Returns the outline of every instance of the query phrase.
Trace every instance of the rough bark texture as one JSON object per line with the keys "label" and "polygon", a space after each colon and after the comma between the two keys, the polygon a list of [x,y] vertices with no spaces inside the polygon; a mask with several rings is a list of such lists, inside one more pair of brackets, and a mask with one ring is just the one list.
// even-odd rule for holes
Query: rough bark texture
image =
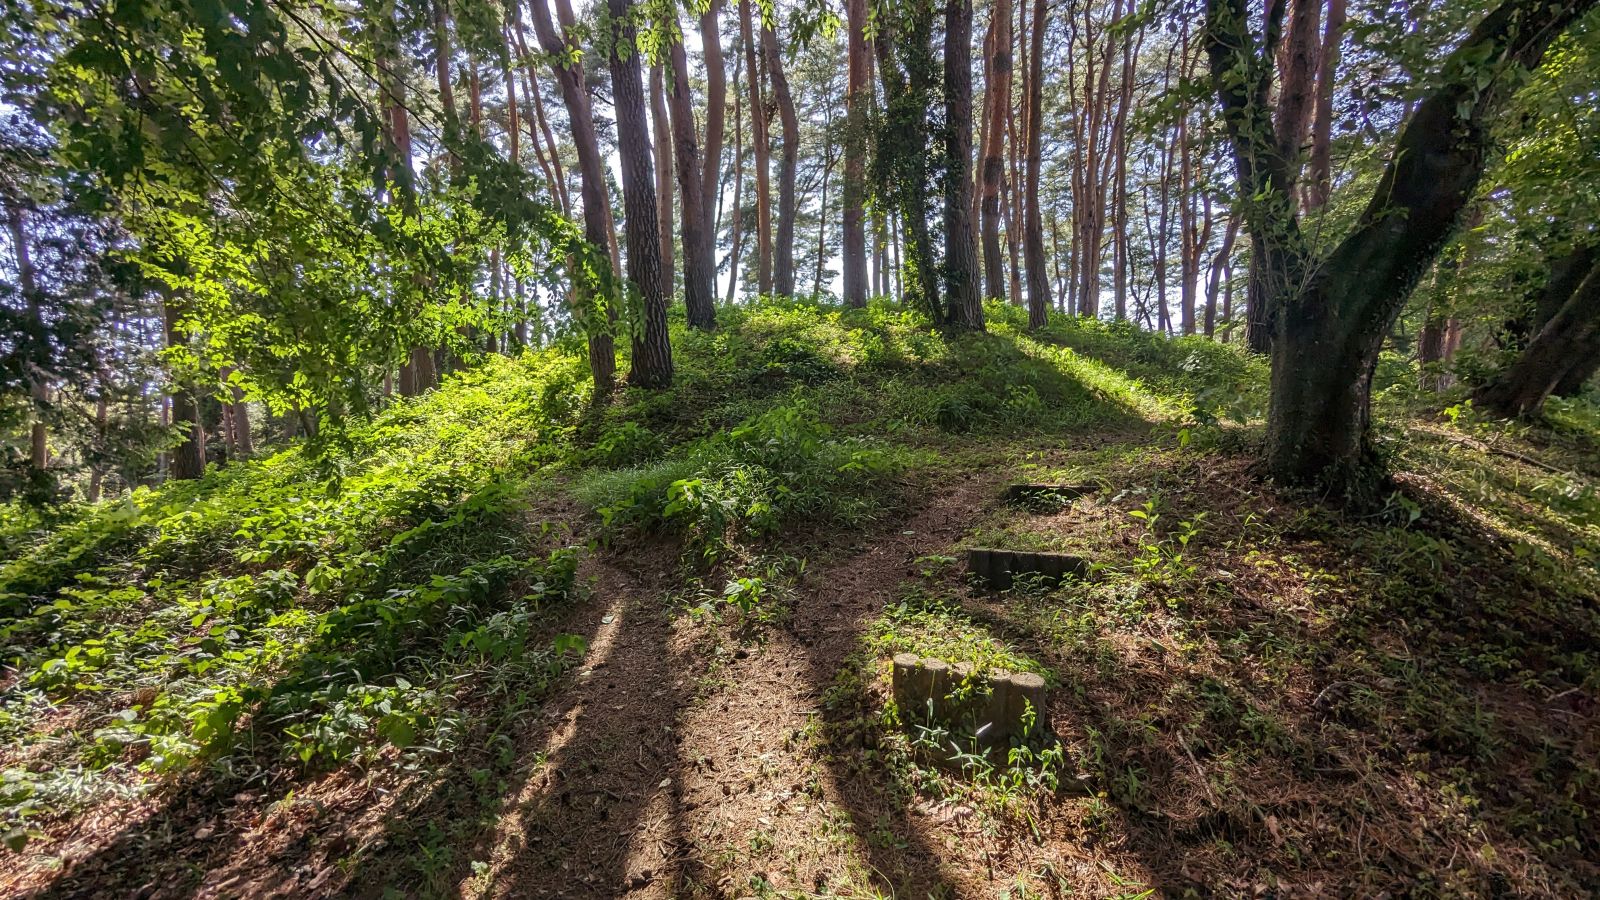
{"label": "rough bark texture", "polygon": [[706,108],[703,181],[704,219],[707,223],[713,223],[715,206],[721,194],[722,155],[726,117],[726,79],[721,41],[719,13],[722,5],[721,0],[710,0],[705,11],[700,18],[700,29],[704,65],[706,69]]}
{"label": "rough bark texture", "polygon": [[[606,253],[610,244],[609,212],[603,162],[599,149],[581,65],[574,60],[564,64],[551,64],[568,113],[579,165],[585,240],[596,253]],[[615,349],[607,317],[584,323],[587,332],[591,371],[594,379],[596,398],[611,393],[615,380]],[[535,0],[530,6],[536,35],[545,53],[555,59],[565,58],[565,43],[555,30],[544,0]],[[592,308],[587,314],[590,319],[596,318]],[[569,15],[563,14],[563,27]],[[608,302],[607,313],[614,312]]]}
{"label": "rough bark texture", "polygon": [[670,95],[677,171],[681,200],[681,230],[684,253],[684,287],[687,318],[691,327],[707,330],[715,328],[714,291],[714,267],[711,256],[711,243],[703,194],[703,175],[694,119],[686,53],[681,40],[670,47],[670,59],[673,77]]}
{"label": "rough bark texture", "polygon": [[867,0],[845,0],[848,29],[846,115],[844,142],[842,258],[843,300],[848,306],[865,306],[868,291],[864,209],[866,189],[867,112],[871,89],[868,79],[868,50],[866,42]]}
{"label": "rough bark texture", "polygon": [[668,293],[663,277],[650,133],[636,33],[631,14],[632,0],[607,0],[613,29],[609,57],[621,167],[625,214],[628,291],[638,298],[631,324],[632,361],[628,381],[637,387],[658,388],[670,385],[674,373],[667,322]]}
{"label": "rough bark texture", "polygon": [[772,28],[762,25],[761,38],[773,91],[773,100],[779,111],[782,145],[779,166],[779,190],[778,219],[775,238],[774,290],[781,296],[793,296],[795,282],[794,259],[796,205],[796,179],[800,138],[798,117],[784,70],[781,49]]}
{"label": "rough bark texture", "polygon": [[[28,308],[30,327],[35,330],[35,339],[42,342],[45,338],[45,326],[36,274],[32,261],[24,208],[18,200],[8,199],[6,206],[8,228],[22,295]],[[47,428],[42,416],[48,397],[48,389],[42,373],[34,367],[28,367],[29,393],[34,406],[34,420],[30,426],[30,468],[42,471],[48,464],[48,447]]]}
{"label": "rough bark texture", "polygon": [[761,94],[761,73],[756,36],[753,26],[750,0],[739,0],[741,39],[745,47],[749,83],[752,138],[751,142],[755,169],[757,291],[760,296],[770,295],[773,290],[773,274],[772,231],[770,197],[770,152],[768,124],[766,110]]}
{"label": "rough bark texture", "polygon": [[972,215],[972,169],[971,0],[948,0],[945,11],[944,95],[946,120],[944,129],[946,166],[944,219],[946,246],[944,273],[949,325],[982,331],[984,322],[975,230]]}
{"label": "rough bark texture", "polygon": [[1004,258],[1000,243],[1001,191],[1005,169],[1004,146],[1006,112],[1011,102],[1012,57],[1011,0],[995,0],[991,13],[991,52],[986,62],[985,129],[981,173],[981,215],[985,297],[1001,299],[1006,296]]}
{"label": "rough bark texture", "polygon": [[655,189],[657,201],[657,219],[663,282],[669,294],[673,291],[676,280],[672,176],[672,133],[665,100],[664,80],[661,65],[653,65],[650,74],[651,117],[654,143]]}
{"label": "rough bark texture", "polygon": [[1041,137],[1043,117],[1043,58],[1046,17],[1046,0],[1034,0],[1031,28],[1025,130],[1024,223],[1024,260],[1028,290],[1029,328],[1039,328],[1046,324],[1050,299],[1039,192],[1042,163]]}
{"label": "rough bark texture", "polygon": [[1444,64],[1437,88],[1420,103],[1400,135],[1371,201],[1349,234],[1324,258],[1316,259],[1297,229],[1290,164],[1274,141],[1265,106],[1251,101],[1266,94],[1271,76],[1246,26],[1246,0],[1209,0],[1207,50],[1234,152],[1246,217],[1266,248],[1263,268],[1280,287],[1273,297],[1275,326],[1266,461],[1271,474],[1287,483],[1320,485],[1358,501],[1375,500],[1382,483],[1367,441],[1371,376],[1383,338],[1421,274],[1453,232],[1486,164],[1490,142],[1489,125],[1516,81],[1500,67],[1536,68],[1550,43],[1597,0],[1508,0],[1486,16]]}
{"label": "rough bark texture", "polygon": [[1331,195],[1331,156],[1333,109],[1332,102],[1346,17],[1346,0],[1328,0],[1328,8],[1317,78],[1315,112],[1312,129],[1311,146],[1305,193],[1305,207],[1309,210],[1319,209],[1326,205]]}
{"label": "rough bark texture", "polygon": [[1496,378],[1483,386],[1475,393],[1474,400],[1481,407],[1507,417],[1529,417],[1538,414],[1547,399],[1576,368],[1579,374],[1579,386],[1593,373],[1596,360],[1600,358],[1600,262],[1591,265],[1581,282],[1512,364]]}

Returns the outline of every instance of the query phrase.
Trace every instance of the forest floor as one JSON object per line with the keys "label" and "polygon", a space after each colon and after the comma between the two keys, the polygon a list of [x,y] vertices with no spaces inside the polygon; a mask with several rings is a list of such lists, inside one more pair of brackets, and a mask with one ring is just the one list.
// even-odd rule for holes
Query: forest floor
{"label": "forest floor", "polygon": [[[961,398],[891,418],[857,405],[896,389],[859,373],[849,394],[797,350],[828,323],[751,318],[730,328],[769,361],[780,346],[784,403],[810,377],[806,400],[836,431],[765,413],[773,399],[737,408],[736,453],[719,437],[685,454],[649,449],[642,466],[586,461],[495,490],[496,505],[444,504],[421,517],[454,536],[451,512],[467,506],[462,536],[374,566],[407,574],[370,583],[431,583],[453,607],[392,637],[400,652],[359,662],[359,685],[387,686],[366,717],[299,685],[339,680],[341,671],[281,654],[252,670],[223,744],[199,715],[163,732],[161,695],[219,697],[217,667],[94,663],[72,682],[30,676],[25,652],[7,674],[14,744],[0,754],[19,847],[0,857],[0,890],[37,897],[731,897],[1582,896],[1600,893],[1600,835],[1590,816],[1600,798],[1600,454],[1586,403],[1539,429],[1479,422],[1460,407],[1390,407],[1382,433],[1397,481],[1389,509],[1355,516],[1265,484],[1253,469],[1254,433],[1208,413],[1248,402],[1237,387],[1209,407],[1193,400],[1250,371],[1156,382],[1155,369],[1087,391],[1104,415],[1065,414],[1048,427],[1004,427]],[[1046,677],[1049,738],[1020,745],[1008,759],[935,760],[940,734],[916,726],[889,694],[889,658],[904,651]],[[968,579],[961,556],[971,546],[1071,552],[1094,563],[1086,578],[992,592]],[[1040,421],[1075,402],[1048,378],[1097,358],[1096,335],[1065,335],[1066,358],[1027,348],[1002,377],[1030,386],[1018,419]],[[136,643],[127,623],[185,568],[157,551],[206,529],[170,509],[135,564],[147,597],[119,599],[117,643]],[[8,644],[46,643],[34,671],[55,673],[86,639],[55,612],[49,636],[12,625]],[[499,552],[551,561],[542,568],[460,590],[440,571],[478,573]],[[1083,497],[1024,508],[1002,502],[1003,488],[1021,481],[1088,485]],[[344,645],[327,636],[353,617],[349,603],[323,619],[303,660],[390,638],[379,624]],[[584,444],[609,452],[649,440],[625,423]],[[865,456],[856,434],[893,434],[897,463]],[[669,436],[683,409],[624,412]],[[516,620],[514,653],[484,637]],[[283,600],[262,632],[286,644]],[[385,542],[416,530],[380,515]],[[408,426],[437,436],[438,421],[419,411]],[[136,738],[106,732],[119,721],[147,724]],[[215,542],[205,544],[207,572],[225,568]],[[196,576],[203,603],[224,592]],[[521,647],[556,647],[524,664]],[[346,684],[337,700],[369,696]]]}

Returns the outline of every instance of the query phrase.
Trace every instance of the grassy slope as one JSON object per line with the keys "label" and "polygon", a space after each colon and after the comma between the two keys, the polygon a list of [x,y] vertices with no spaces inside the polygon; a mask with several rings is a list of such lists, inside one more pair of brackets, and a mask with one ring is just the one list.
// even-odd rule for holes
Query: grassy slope
{"label": "grassy slope", "polygon": [[[1101,490],[1069,508],[1024,513],[988,503],[961,512],[965,536],[880,585],[892,595],[834,677],[829,721],[793,752],[867,775],[885,809],[930,804],[979,812],[938,826],[969,848],[945,886],[960,892],[1048,891],[1055,882],[1110,896],[1135,883],[1234,890],[1319,884],[1337,894],[1417,887],[1441,893],[1569,893],[1600,888],[1590,810],[1597,798],[1596,710],[1600,519],[1594,407],[1561,406],[1555,428],[1511,429],[1413,395],[1400,371],[1381,395],[1382,428],[1404,485],[1384,516],[1352,521],[1264,488],[1249,475],[1250,431],[1227,423],[1260,410],[1261,367],[1223,347],[1096,324],[1059,323],[1037,339],[1020,335],[1014,311],[995,309],[996,333],[948,341],[883,307],[846,315],[799,305],[732,312],[716,334],[675,334],[681,380],[670,394],[625,394],[597,421],[585,421],[581,359],[561,349],[491,363],[362,426],[320,460],[296,450],[43,523],[17,512],[0,525],[0,637],[6,659],[0,813],[16,851],[0,860],[0,884],[40,886],[65,867],[62,896],[150,877],[179,891],[227,862],[245,875],[306,866],[321,890],[480,891],[494,880],[477,868],[523,753],[525,719],[552,697],[583,689],[564,673],[586,655],[575,612],[589,604],[591,561],[628,565],[640,534],[668,534],[681,570],[668,574],[664,604],[705,646],[730,648],[795,630],[807,558],[837,556],[839,535],[875,532],[957,481],[1011,477],[1096,481]],[[928,767],[884,706],[883,659],[901,648],[1048,673],[1065,758],[959,774]],[[950,559],[972,544],[1074,549],[1103,564],[1093,582],[995,600],[968,590]],[[865,834],[853,852],[873,866],[843,867],[829,892],[869,892],[915,882],[902,840]],[[679,873],[686,894],[782,887],[782,867],[749,850]],[[1053,793],[1065,770],[1081,775],[1094,797]],[[212,836],[268,831],[277,837],[222,844]],[[170,853],[130,863],[128,849]]]}

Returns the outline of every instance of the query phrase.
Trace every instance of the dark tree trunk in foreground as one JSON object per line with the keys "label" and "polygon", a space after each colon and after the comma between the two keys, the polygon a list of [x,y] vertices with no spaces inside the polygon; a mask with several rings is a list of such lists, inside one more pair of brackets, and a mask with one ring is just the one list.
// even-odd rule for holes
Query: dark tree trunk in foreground
{"label": "dark tree trunk in foreground", "polygon": [[711,244],[703,192],[703,175],[696,131],[686,53],[682,41],[675,41],[670,48],[670,61],[673,75],[670,95],[672,124],[675,137],[675,154],[680,193],[681,230],[684,253],[684,278],[687,319],[691,327],[708,330],[715,327],[714,290],[714,270],[711,254]]}
{"label": "dark tree trunk in foreground", "polygon": [[868,291],[864,209],[866,190],[867,113],[872,88],[868,81],[868,51],[866,42],[867,0],[845,0],[848,31],[846,113],[844,142],[842,254],[843,300],[849,306],[860,307],[865,305]]}
{"label": "dark tree trunk in foreground", "polygon": [[1006,298],[1004,260],[1000,240],[1000,199],[1005,167],[1004,150],[1005,118],[1011,102],[1012,55],[1011,0],[995,0],[992,12],[992,48],[987,62],[985,112],[986,128],[981,167],[981,219],[985,297],[997,299]]}
{"label": "dark tree trunk in foreground", "polygon": [[972,0],[947,0],[944,70],[946,120],[944,134],[946,167],[944,216],[946,247],[944,272],[949,325],[982,331],[984,322],[975,230],[972,213],[972,131],[971,38]]}
{"label": "dark tree trunk in foreground", "polygon": [[1593,261],[1577,285],[1510,366],[1476,392],[1474,400],[1481,407],[1504,417],[1531,417],[1538,413],[1549,396],[1563,386],[1579,390],[1600,363],[1600,261]]}
{"label": "dark tree trunk in foreground", "polygon": [[[609,212],[603,162],[599,149],[581,65],[575,61],[559,64],[553,61],[551,65],[568,112],[579,164],[585,240],[593,254],[607,254],[610,240]],[[609,323],[615,309],[607,302],[604,315],[594,309],[592,287],[580,287],[579,292],[582,323],[588,335],[588,348],[596,398],[608,395],[615,385],[615,351]],[[530,4],[535,31],[542,48],[554,61],[566,58],[564,40],[556,33],[544,0],[537,0]],[[561,5],[563,28],[570,27],[570,13],[563,0],[557,0]],[[609,264],[609,260],[595,262],[596,267]]]}
{"label": "dark tree trunk in foreground", "polygon": [[1046,267],[1042,216],[1039,195],[1042,161],[1041,137],[1043,116],[1043,58],[1046,17],[1046,0],[1034,0],[1030,36],[1030,54],[1026,95],[1024,199],[1024,230],[1023,251],[1028,293],[1029,327],[1035,329],[1046,325],[1050,299],[1048,274]]}
{"label": "dark tree trunk in foreground", "polygon": [[1483,172],[1490,145],[1489,127],[1516,80],[1505,67],[1536,68],[1550,43],[1597,0],[1509,0],[1485,17],[1444,65],[1437,89],[1419,104],[1399,137],[1371,201],[1348,235],[1326,256],[1317,258],[1298,229],[1292,163],[1280,152],[1269,116],[1270,65],[1249,30],[1247,0],[1208,0],[1206,43],[1214,81],[1233,148],[1244,212],[1264,251],[1262,262],[1274,326],[1266,463],[1272,475],[1285,483],[1320,486],[1358,502],[1376,500],[1383,482],[1368,441],[1371,377],[1383,338],[1421,275],[1451,235]]}
{"label": "dark tree trunk in foreground", "polygon": [[637,315],[632,319],[632,359],[629,382],[638,387],[660,388],[672,383],[673,367],[667,322],[667,294],[661,263],[652,149],[635,27],[631,15],[632,0],[607,0],[613,28],[609,59],[615,108],[625,210],[628,291],[638,291]]}

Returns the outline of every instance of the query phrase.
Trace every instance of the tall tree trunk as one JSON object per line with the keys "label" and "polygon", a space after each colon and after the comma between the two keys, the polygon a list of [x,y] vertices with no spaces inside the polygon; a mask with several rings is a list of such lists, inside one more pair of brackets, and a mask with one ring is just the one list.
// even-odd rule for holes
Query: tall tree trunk
{"label": "tall tree trunk", "polygon": [[703,181],[704,221],[711,229],[711,241],[715,239],[714,210],[722,193],[722,155],[726,122],[726,80],[721,40],[719,14],[723,0],[709,0],[699,22],[704,65],[706,70],[706,108]]}
{"label": "tall tree trunk", "polygon": [[[43,313],[43,304],[31,258],[30,239],[27,228],[26,217],[20,198],[6,198],[7,224],[18,272],[19,285],[29,313],[28,326],[34,333],[31,338],[42,347],[48,339]],[[48,403],[48,387],[43,370],[37,364],[27,366],[26,378],[33,407],[33,421],[30,426],[30,467],[36,471],[41,471],[49,465],[47,427],[43,417]]]}
{"label": "tall tree trunk", "polygon": [[846,117],[844,143],[842,260],[843,300],[849,306],[864,307],[867,297],[867,274],[864,207],[866,197],[867,113],[872,89],[869,83],[866,35],[868,17],[866,0],[845,0],[847,23],[847,60]]}
{"label": "tall tree trunk", "polygon": [[650,76],[651,114],[654,143],[655,187],[661,266],[663,273],[663,283],[669,295],[673,292],[676,280],[674,227],[672,133],[665,97],[662,67],[658,64],[651,67]]}
{"label": "tall tree trunk", "polygon": [[1043,117],[1043,58],[1047,6],[1045,0],[1034,0],[1030,37],[1031,41],[1027,90],[1027,120],[1025,126],[1026,152],[1026,168],[1024,198],[1024,252],[1028,286],[1029,328],[1043,327],[1047,321],[1049,298],[1042,217],[1039,194],[1042,160],[1041,138]]}
{"label": "tall tree trunk", "polygon": [[[926,103],[934,97],[935,65],[931,49],[933,5],[921,2],[906,7],[901,21],[879,21],[872,44],[886,100],[886,130],[879,140],[879,161],[890,171],[888,190],[903,222],[905,245],[904,264],[916,278],[912,293],[914,302],[926,309],[935,325],[943,324],[943,306],[940,301],[938,271],[928,219],[929,203],[929,131]],[[912,61],[903,70],[896,61],[897,51]]]}
{"label": "tall tree trunk", "polygon": [[983,330],[984,320],[976,237],[972,215],[972,91],[971,38],[972,0],[946,0],[944,74],[945,116],[944,137],[946,162],[944,219],[946,246],[944,273],[948,307],[948,321],[954,327]]}
{"label": "tall tree trunk", "polygon": [[684,261],[685,304],[689,326],[708,331],[715,327],[714,286],[714,267],[706,204],[703,194],[703,174],[696,132],[686,52],[680,40],[672,42],[669,52],[673,78],[670,95],[677,170],[681,201],[681,225]]}
{"label": "tall tree trunk", "polygon": [[753,28],[750,0],[740,0],[739,8],[740,14],[741,39],[744,45],[749,73],[752,148],[755,170],[757,292],[761,297],[773,293],[773,265],[770,193],[769,133],[766,110],[761,93],[761,69],[759,64],[757,38]]}
{"label": "tall tree trunk", "polygon": [[986,64],[985,128],[982,165],[981,213],[985,296],[997,299],[1006,297],[1004,259],[1000,244],[1000,198],[1005,169],[1004,146],[1006,112],[1011,104],[1012,55],[1011,0],[995,0],[991,13],[991,52]]}
{"label": "tall tree trunk", "polygon": [[[734,302],[739,278],[739,270],[743,240],[744,148],[742,136],[743,126],[743,94],[736,91],[734,99],[734,172],[733,201],[730,231],[729,279],[725,303],[731,306]],[[740,66],[744,57],[736,55],[735,80],[736,85],[741,75]]]}
{"label": "tall tree trunk", "polygon": [[443,125],[444,137],[452,174],[460,173],[460,160],[452,145],[458,136],[459,124],[452,82],[451,63],[452,52],[449,31],[449,12],[445,0],[432,0],[434,51],[435,72],[444,119]]}
{"label": "tall tree trunk", "polygon": [[[551,63],[568,115],[579,164],[585,240],[594,254],[608,254],[611,239],[604,165],[599,148],[581,65],[568,51],[564,37],[557,34],[544,0],[535,0],[530,6],[536,35]],[[594,296],[593,287],[584,286],[578,295],[580,320],[587,333],[590,362],[596,399],[610,395],[615,381],[615,351],[611,328],[616,309],[610,299]],[[570,9],[565,0],[557,0],[564,30],[572,27]],[[596,299],[604,303],[604,313],[594,310]]]}
{"label": "tall tree trunk", "polygon": [[760,30],[773,92],[773,99],[778,109],[783,140],[779,166],[779,199],[776,235],[775,290],[781,296],[792,296],[794,291],[794,228],[797,211],[796,200],[796,178],[800,137],[798,117],[783,66],[782,52],[773,30],[764,24]]}
{"label": "tall tree trunk", "polygon": [[[608,50],[622,177],[627,250],[627,277],[629,290],[639,293],[638,314],[631,326],[632,359],[628,381],[637,387],[660,388],[672,383],[673,367],[667,321],[668,293],[662,272],[652,150],[636,30],[632,15],[632,0],[607,0],[613,30]],[[708,13],[714,26],[715,13]]]}
{"label": "tall tree trunk", "polygon": [[1316,82],[1315,116],[1313,121],[1308,175],[1305,194],[1305,206],[1309,211],[1324,207],[1331,196],[1331,152],[1333,117],[1333,100],[1346,16],[1346,0],[1328,0],[1327,14]]}
{"label": "tall tree trunk", "polygon": [[1508,0],[1488,14],[1444,62],[1433,92],[1421,101],[1402,130],[1369,204],[1348,234],[1325,256],[1316,255],[1298,229],[1293,167],[1282,142],[1262,138],[1272,133],[1264,98],[1271,88],[1270,56],[1259,50],[1247,26],[1246,0],[1208,0],[1206,42],[1214,83],[1231,140],[1245,214],[1267,251],[1261,266],[1277,288],[1272,295],[1274,332],[1266,462],[1274,477],[1291,484],[1317,484],[1362,503],[1381,497],[1382,480],[1368,441],[1371,377],[1384,336],[1420,277],[1455,229],[1487,163],[1492,120],[1511,92],[1507,68],[1537,68],[1549,44],[1597,1]]}

